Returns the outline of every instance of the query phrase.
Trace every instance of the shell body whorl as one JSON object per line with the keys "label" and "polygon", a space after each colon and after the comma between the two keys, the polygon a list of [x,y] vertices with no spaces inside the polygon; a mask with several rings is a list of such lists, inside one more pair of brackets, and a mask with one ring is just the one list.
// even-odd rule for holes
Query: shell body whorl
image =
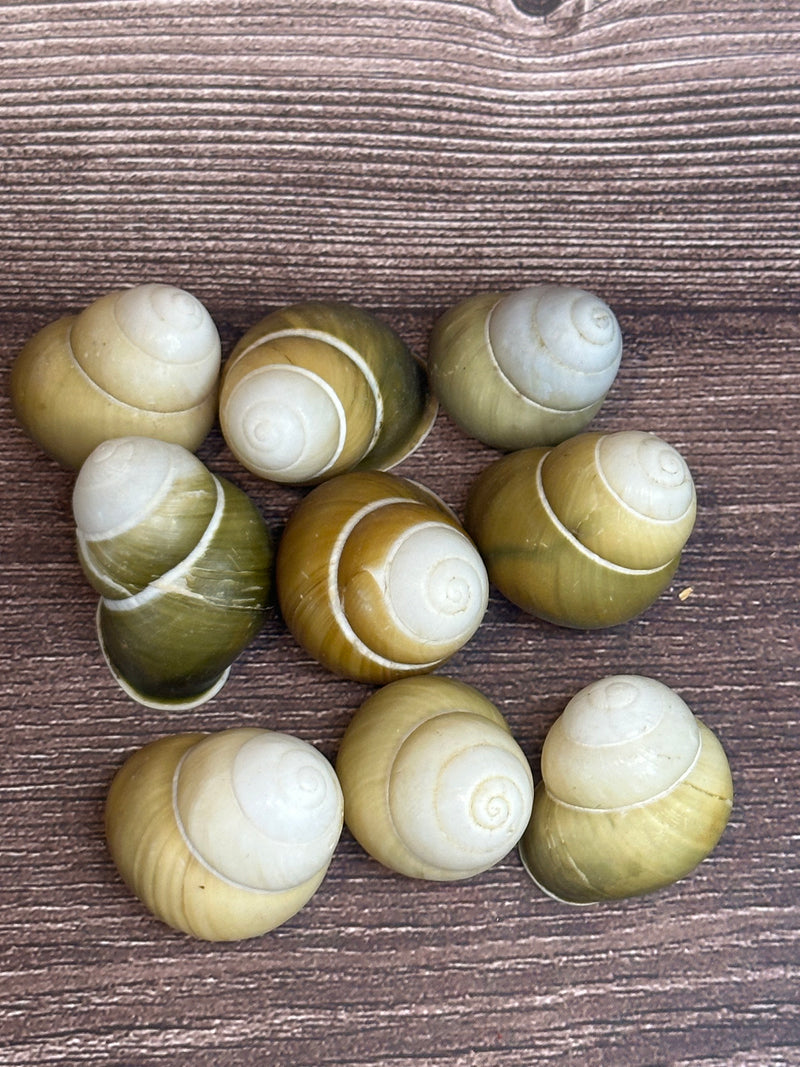
{"label": "shell body whorl", "polygon": [[223,371],[219,410],[221,428],[231,450],[245,467],[265,479],[292,484],[311,484],[353,469],[388,469],[410,454],[430,431],[438,407],[429,390],[426,369],[391,328],[371,314],[346,303],[311,301],[276,310],[249,330],[232,351]]}
{"label": "shell body whorl", "polygon": [[260,631],[271,591],[272,546],[270,534],[257,508],[241,489],[211,473],[196,456],[180,446],[142,436],[108,440],[95,449],[80,470],[72,493],[79,559],[89,583],[101,594],[97,617],[99,641],[109,666],[121,687],[139,702],[157,707],[196,704],[213,696],[224,682],[232,662]]}
{"label": "shell body whorl", "polygon": [[463,430],[488,445],[510,451],[540,445],[553,445],[583,430],[599,409],[618,372],[623,342],[617,320],[609,307],[594,295],[576,287],[538,284],[512,293],[483,293],[472,296],[446,311],[434,325],[430,343],[429,364],[432,386],[444,409]]}
{"label": "shell body whorl", "polygon": [[104,295],[76,315],[65,316],[44,327],[25,344],[12,367],[11,392],[16,417],[30,437],[61,464],[77,470],[95,447],[104,440],[132,434],[155,437],[195,450],[210,431],[216,415],[218,382],[221,360],[220,337],[206,309],[194,296],[173,286],[149,283]]}
{"label": "shell body whorl", "polygon": [[530,448],[502,457],[481,472],[470,487],[465,513],[465,526],[485,559],[490,579],[507,598],[529,613],[556,624],[578,628],[615,626],[639,615],[666,589],[678,565],[682,549],[694,525],[697,499],[691,473],[679,452],[655,435],[632,430],[611,434],[584,433],[553,448]]}
{"label": "shell body whorl", "polygon": [[355,713],[343,736],[335,764],[345,797],[345,823],[364,849],[382,864],[409,877],[443,881],[468,878],[495,864],[515,846],[530,816],[534,787],[528,763],[498,709],[477,690],[463,683],[437,675],[396,680],[370,696]]}
{"label": "shell body whorl", "polygon": [[181,734],[159,739],[134,752],[116,774],[108,794],[105,815],[107,841],[113,859],[125,883],[157,917],[174,928],[205,940],[234,940],[257,936],[285,922],[305,905],[322,882],[341,833],[343,810],[341,790],[331,764],[310,744],[285,734],[259,729],[232,729],[213,734]]}
{"label": "shell body whorl", "polygon": [[276,564],[277,595],[283,617],[299,644],[332,672],[357,680],[381,684],[408,674],[429,672],[452,655],[471,638],[484,616],[488,601],[488,580],[482,559],[450,509],[432,492],[421,485],[384,472],[350,472],[315,487],[290,516],[279,542]]}
{"label": "shell body whorl", "polygon": [[652,892],[684,877],[714,849],[727,823],[733,800],[733,787],[727,758],[717,738],[691,711],[676,692],[654,679],[632,674],[599,679],[576,694],[548,732],[542,751],[542,781],[537,784],[532,817],[519,845],[522,860],[533,880],[550,895],[569,903],[588,903]]}

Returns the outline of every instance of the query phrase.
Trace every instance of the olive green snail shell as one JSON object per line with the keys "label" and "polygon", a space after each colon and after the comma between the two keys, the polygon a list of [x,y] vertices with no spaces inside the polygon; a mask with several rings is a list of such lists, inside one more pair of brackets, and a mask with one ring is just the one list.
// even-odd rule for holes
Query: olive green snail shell
{"label": "olive green snail shell", "polygon": [[354,469],[386,469],[400,462],[420,444],[435,421],[438,405],[429,389],[426,369],[391,328],[371,314],[346,303],[312,301],[278,309],[251,328],[233,349],[223,371],[219,410],[221,428],[229,448],[244,466],[264,479],[299,485],[314,483]]}
{"label": "olive green snail shell", "polygon": [[161,438],[195,450],[208,434],[216,416],[221,353],[218,332],[205,307],[192,294],[173,286],[149,283],[104,295],[76,315],[65,316],[39,330],[23,347],[12,366],[11,393],[15,415],[29,436],[62,465],[76,470],[102,440],[133,434]]}
{"label": "olive green snail shell", "polygon": [[460,649],[476,632],[488,605],[488,580],[482,559],[451,510],[431,491],[417,483],[385,472],[350,472],[319,484],[298,504],[288,519],[278,546],[276,562],[277,598],[285,621],[298,643],[323,665],[337,675],[380,685],[406,675],[430,672]]}
{"label": "olive green snail shell", "polygon": [[383,865],[408,877],[445,881],[469,878],[494,865],[514,848],[529,819],[533,800],[533,783],[529,765],[498,709],[478,689],[437,674],[393,681],[366,699],[348,724],[335,763],[344,796],[346,825],[365,850]]}
{"label": "olive green snail shell", "polygon": [[534,285],[512,293],[492,292],[473,295],[446,311],[434,324],[429,347],[429,370],[432,386],[443,408],[463,430],[489,446],[507,450],[516,450],[537,445],[553,445],[583,430],[599,409],[618,372],[622,350],[621,330],[611,309],[595,295],[571,286]]}
{"label": "olive green snail shell", "polygon": [[558,625],[579,628],[615,626],[639,615],[667,588],[679,564],[681,552],[693,528],[696,512],[696,493],[690,471],[679,453],[656,435],[637,431],[624,431],[610,434],[584,433],[551,448],[530,448],[501,457],[479,474],[469,489],[464,522],[486,562],[490,579],[507,598],[527,612]]}
{"label": "olive green snail shell", "polygon": [[90,584],[101,594],[97,618],[99,640],[110,669],[120,686],[139,703],[155,707],[192,706],[212,697],[226,681],[231,663],[261,630],[271,591],[273,551],[269,532],[256,506],[240,488],[210,472],[195,455],[178,445],[134,435],[105,442],[93,451],[77,475],[73,495],[79,561]]}
{"label": "olive green snail shell", "polygon": [[341,789],[331,764],[310,744],[280,732],[242,727],[213,734],[189,733],[159,738],[133,753],[116,773],[109,791],[104,815],[109,851],[125,883],[153,914],[172,927],[203,940],[228,941],[258,936],[284,923],[306,904],[322,883],[341,833],[343,812]]}
{"label": "olive green snail shell", "polygon": [[716,736],[695,716],[676,692],[654,679],[633,675],[618,675],[598,680],[575,695],[547,734],[541,754],[542,781],[537,784],[532,817],[520,843],[521,858],[532,879],[548,894],[567,903],[584,904],[645,894],[667,886],[688,874],[715,848],[728,821],[733,801],[733,785],[726,755]]}

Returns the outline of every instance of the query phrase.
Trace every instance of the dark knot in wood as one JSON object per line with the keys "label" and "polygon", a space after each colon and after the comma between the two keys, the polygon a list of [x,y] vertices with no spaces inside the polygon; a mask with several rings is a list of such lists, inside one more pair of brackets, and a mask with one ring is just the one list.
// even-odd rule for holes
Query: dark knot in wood
{"label": "dark knot in wood", "polygon": [[527,14],[535,16],[544,17],[556,10],[563,0],[512,0],[515,6],[521,11]]}

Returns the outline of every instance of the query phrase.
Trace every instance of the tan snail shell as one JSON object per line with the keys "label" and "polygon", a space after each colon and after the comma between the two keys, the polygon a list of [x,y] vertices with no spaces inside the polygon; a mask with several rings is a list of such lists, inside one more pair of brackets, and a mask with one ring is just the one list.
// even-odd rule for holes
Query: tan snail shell
{"label": "tan snail shell", "polygon": [[120,686],[138,702],[156,707],[190,706],[211,698],[225,682],[231,663],[259,632],[272,589],[272,544],[270,534],[256,506],[240,488],[212,474],[194,454],[178,445],[149,438],[132,436],[105,441],[90,454],[77,476],[73,493],[78,555],[86,577],[101,596],[97,619],[99,638],[106,660]]}
{"label": "tan snail shell", "polygon": [[429,348],[429,370],[432,386],[443,408],[463,430],[489,446],[508,450],[555,444],[583,430],[598,411],[619,369],[623,342],[615,315],[603,301],[587,291],[570,286],[534,285],[512,293],[491,292],[474,295],[446,311],[434,325]]}
{"label": "tan snail shell", "polygon": [[397,680],[368,697],[351,719],[343,736],[335,764],[344,795],[346,826],[367,852],[385,866],[409,877],[436,880],[466,879],[494,865],[514,848],[528,821],[533,801],[533,783],[529,765],[498,709],[477,689],[437,674]]}
{"label": "tan snail shell", "polygon": [[235,940],[257,936],[282,924],[306,904],[322,883],[342,831],[342,792],[331,765],[312,745],[284,733],[243,727],[214,734],[192,733],[161,738],[136,751],[117,772],[108,794],[105,813],[106,834],[110,853],[125,883],[153,914],[174,928],[205,940]]}
{"label": "tan snail shell", "polygon": [[597,680],[574,696],[546,736],[541,758],[542,783],[537,784],[532,817],[520,843],[520,855],[530,875],[548,894],[567,902],[579,904],[649,893],[683,878],[714,849],[728,821],[734,794],[728,759],[715,735],[694,715],[678,694],[657,680],[635,675],[619,675]]}
{"label": "tan snail shell", "polygon": [[353,469],[386,469],[398,463],[418,446],[432,426],[438,407],[429,390],[426,369],[390,327],[369,313],[346,303],[311,301],[277,310],[250,329],[235,347],[224,368],[219,405],[220,425],[229,448],[244,466],[265,479],[294,484],[314,483]]}
{"label": "tan snail shell", "polygon": [[77,470],[92,450],[106,439],[134,434],[172,441],[194,451],[206,437],[216,417],[217,389],[221,359],[219,334],[205,307],[190,293],[169,285],[149,283],[104,295],[76,315],[65,316],[43,328],[27,342],[12,365],[11,394],[16,417],[29,436],[61,464]]}
{"label": "tan snail shell", "polygon": [[291,514],[279,542],[276,563],[277,598],[284,618],[299,644],[332,672],[361,681],[381,684],[408,674],[428,673],[451,656],[471,638],[483,618],[488,602],[488,580],[482,559],[450,509],[430,490],[414,482],[383,472],[350,472],[323,483],[312,490]]}
{"label": "tan snail shell", "polygon": [[674,448],[655,435],[634,430],[608,434],[585,432],[551,449],[531,448],[501,457],[477,476],[469,491],[464,520],[486,563],[490,579],[507,598],[531,614],[559,625],[583,628],[614,626],[642,613],[669,585],[695,521],[696,495],[692,476],[684,459]]}

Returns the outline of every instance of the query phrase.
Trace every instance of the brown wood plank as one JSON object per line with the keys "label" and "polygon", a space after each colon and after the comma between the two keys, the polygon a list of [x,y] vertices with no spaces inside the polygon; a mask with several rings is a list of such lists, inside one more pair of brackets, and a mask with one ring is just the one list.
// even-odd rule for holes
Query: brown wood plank
{"label": "brown wood plank", "polygon": [[[797,730],[800,603],[798,524],[798,151],[800,7],[732,0],[707,11],[675,0],[567,0],[545,19],[525,15],[506,0],[300,3],[80,2],[0,4],[0,280],[3,669],[0,679],[0,1064],[206,1064],[502,1066],[566,1063],[590,1067],[783,1067],[800,1063]],[[641,619],[608,632],[576,633],[534,622],[494,592],[483,627],[443,671],[479,687],[502,709],[536,772],[546,729],[576,689],[607,672],[641,671],[675,686],[725,743],[737,787],[733,817],[715,853],[683,882],[650,897],[581,910],[554,903],[530,884],[515,853],[479,877],[457,884],[411,882],[378,867],[345,832],[321,891],[292,921],[266,937],[223,947],[188,940],[152,919],[120,883],[102,841],[102,803],[113,771],[137,745],[168,732],[261,724],[299,734],[333,759],[344,727],[370,688],[330,676],[295,645],[275,610],[218,698],[191,712],[162,713],[135,705],[115,687],[96,649],[94,599],[75,558],[70,502],[73,477],[44,457],[12,421],[7,386],[12,358],[32,331],[111,288],[154,278],[185,286],[206,302],[221,330],[225,351],[266,308],[308,296],[348,298],[382,314],[422,356],[435,315],[462,294],[542,280],[568,281],[597,291],[618,311],[626,345],[622,369],[595,427],[653,429],[683,451],[698,482],[699,519],[672,586]],[[460,512],[471,480],[495,455],[440,416],[427,442],[397,470],[425,482]],[[277,535],[300,491],[264,485],[238,466],[215,428],[200,455],[251,493]]]}

